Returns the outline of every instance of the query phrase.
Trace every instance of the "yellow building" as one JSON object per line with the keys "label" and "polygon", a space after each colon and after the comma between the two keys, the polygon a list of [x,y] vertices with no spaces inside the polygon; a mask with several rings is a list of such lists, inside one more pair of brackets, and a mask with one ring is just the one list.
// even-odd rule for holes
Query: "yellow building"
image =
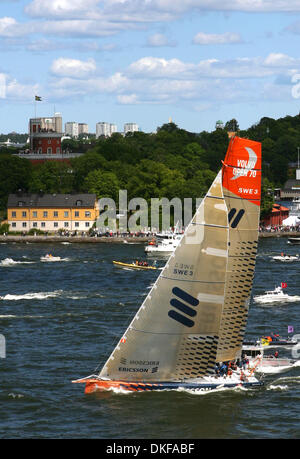
{"label": "yellow building", "polygon": [[99,215],[98,201],[95,194],[41,194],[18,193],[16,194],[10,194],[8,198],[7,215],[7,222],[10,226],[9,231],[27,232],[32,229],[38,229],[43,231],[54,232],[59,230],[87,232],[93,225]]}

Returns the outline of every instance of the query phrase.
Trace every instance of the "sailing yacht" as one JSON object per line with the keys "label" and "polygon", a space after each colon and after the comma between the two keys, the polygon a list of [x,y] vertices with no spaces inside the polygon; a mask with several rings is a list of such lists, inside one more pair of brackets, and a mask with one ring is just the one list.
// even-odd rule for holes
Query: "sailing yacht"
{"label": "sailing yacht", "polygon": [[241,357],[255,266],[257,247],[261,189],[261,143],[237,137],[231,138],[222,167],[186,229],[179,244],[171,255],[152,288],[99,374],[88,376],[72,382],[85,383],[85,393],[103,390],[123,389],[127,391],[175,390],[180,389],[210,390],[221,387],[254,386],[261,385],[252,372],[245,374],[238,371],[228,376],[217,376],[214,369],[218,363],[235,360]]}

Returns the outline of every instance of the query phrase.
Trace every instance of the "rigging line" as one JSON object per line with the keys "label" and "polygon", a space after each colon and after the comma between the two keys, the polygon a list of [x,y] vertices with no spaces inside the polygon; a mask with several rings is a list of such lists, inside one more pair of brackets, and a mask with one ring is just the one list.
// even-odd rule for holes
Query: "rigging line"
{"label": "rigging line", "polygon": [[[249,170],[261,171],[261,169],[257,168],[243,167],[244,168],[240,168],[244,170],[251,171]],[[239,168],[235,165],[227,164],[223,163],[225,162],[221,160],[222,164],[226,167],[237,168],[235,169]]]}
{"label": "rigging line", "polygon": [[224,197],[231,199],[238,199],[244,201],[248,201],[248,200],[252,201],[256,201],[260,202],[260,199],[249,197],[249,199],[243,198],[243,197],[224,194]]}
{"label": "rigging line", "polygon": [[[190,336],[190,333],[177,333],[159,332],[154,332],[137,329],[133,327],[130,327],[130,331],[131,330],[142,333],[154,335],[172,335],[172,336],[176,335],[181,336],[185,335]],[[197,335],[201,336],[204,334],[200,333],[193,333],[193,336]],[[211,336],[216,337],[219,335],[216,335],[212,333],[212,334],[206,336]]]}
{"label": "rigging line", "polygon": [[197,282],[207,284],[225,284],[225,281],[210,281],[198,280],[182,279],[174,278],[161,275],[161,278],[169,280],[173,280],[177,282],[177,281],[188,282]]}
{"label": "rigging line", "polygon": [[225,229],[227,229],[230,227],[228,226],[219,225],[213,224],[203,223],[191,222],[191,225],[205,226],[210,227]]}

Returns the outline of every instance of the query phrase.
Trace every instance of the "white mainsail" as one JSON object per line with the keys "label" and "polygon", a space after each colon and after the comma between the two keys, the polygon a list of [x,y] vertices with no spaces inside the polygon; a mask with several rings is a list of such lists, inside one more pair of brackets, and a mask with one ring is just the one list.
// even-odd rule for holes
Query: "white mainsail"
{"label": "white mainsail", "polygon": [[211,374],[214,370],[216,362],[238,358],[241,349],[246,323],[254,270],[257,243],[260,196],[260,144],[236,137],[231,140],[222,170],[218,174],[187,228],[179,245],[169,259],[165,267],[126,331],[99,374],[100,379],[145,382],[174,381],[191,380]]}

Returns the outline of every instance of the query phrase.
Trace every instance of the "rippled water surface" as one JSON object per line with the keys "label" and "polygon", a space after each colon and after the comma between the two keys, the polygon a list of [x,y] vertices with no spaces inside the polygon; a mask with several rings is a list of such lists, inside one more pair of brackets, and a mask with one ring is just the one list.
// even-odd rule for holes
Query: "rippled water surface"
{"label": "rippled water surface", "polygon": [[[257,389],[220,390],[210,393],[173,392],[116,394],[112,393],[84,395],[84,387],[70,381],[91,374],[104,363],[158,275],[158,271],[139,272],[114,268],[112,260],[129,261],[144,257],[144,246],[140,244],[22,244],[0,244],[0,332],[6,339],[6,358],[0,358],[0,438],[77,438],[136,439],[166,438],[170,439],[231,438],[298,438],[300,434],[300,366],[280,374],[266,375],[264,387]],[[285,238],[260,239],[256,269],[253,296],[261,294],[283,282],[287,283],[287,294],[300,295],[299,262],[285,263],[274,261],[271,255],[278,255],[282,251],[292,254],[300,253],[300,246],[289,246]],[[288,325],[293,325],[296,333],[300,333],[300,302],[272,304],[256,304],[252,299],[246,337],[254,338],[273,331],[286,337]],[[63,259],[59,262],[41,262],[39,258],[48,252]],[[291,358],[291,349],[279,351]]]}

